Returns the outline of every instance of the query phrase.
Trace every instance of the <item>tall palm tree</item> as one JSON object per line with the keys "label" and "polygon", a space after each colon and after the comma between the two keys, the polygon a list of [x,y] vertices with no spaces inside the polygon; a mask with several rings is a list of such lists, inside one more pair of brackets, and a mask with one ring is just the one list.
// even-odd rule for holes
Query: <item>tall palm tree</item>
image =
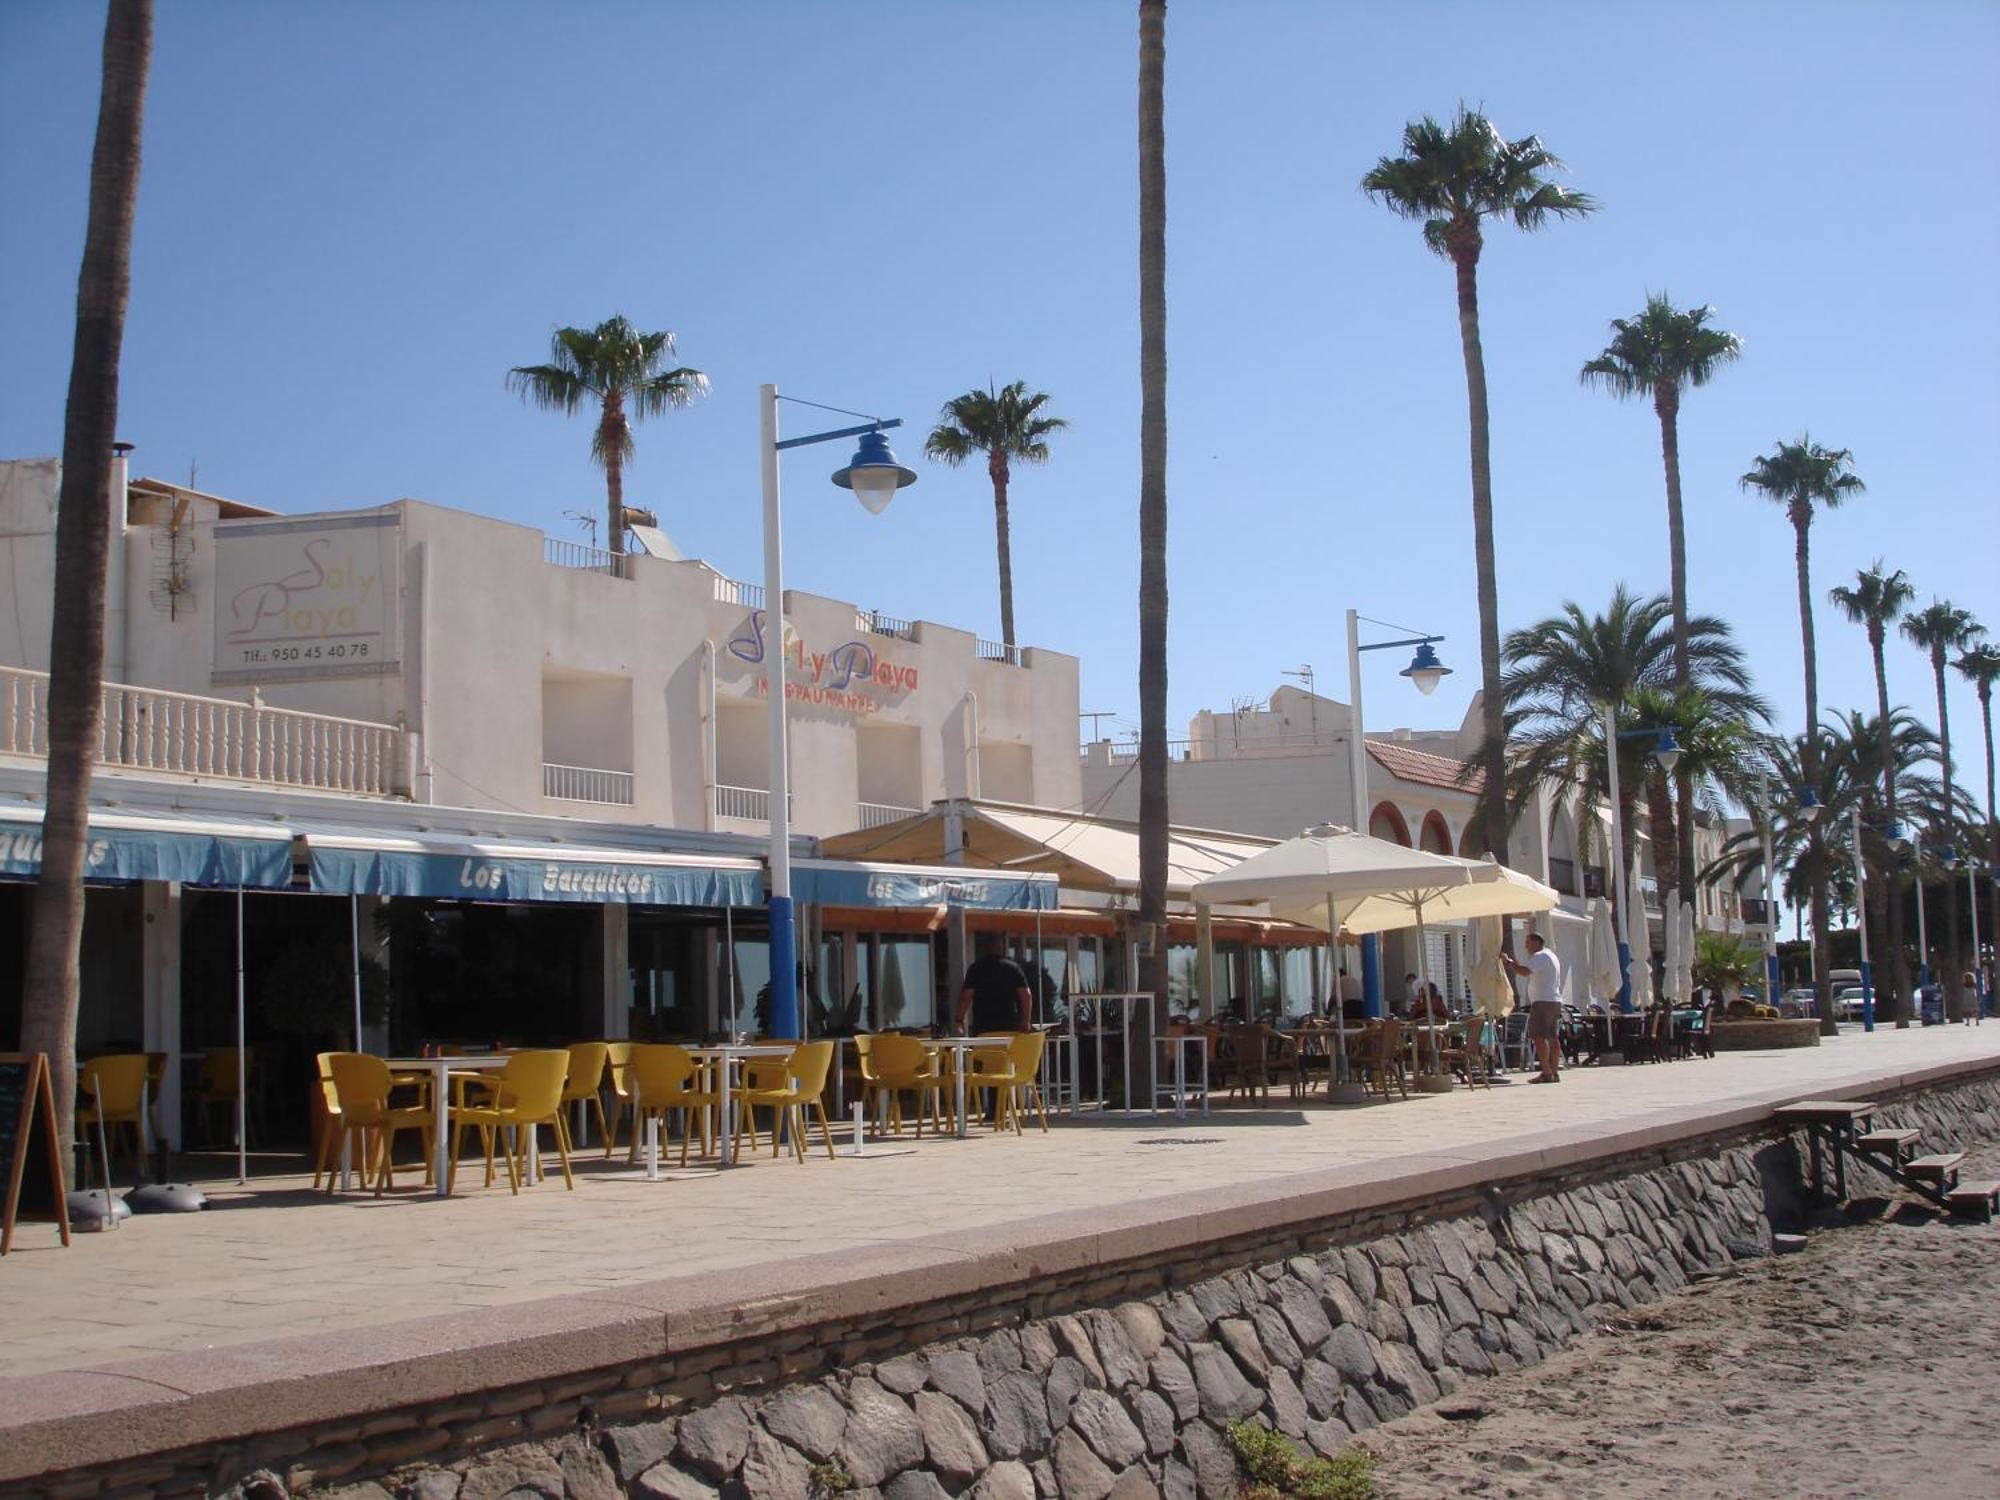
{"label": "tall palm tree", "polygon": [[1996,951],[2000,951],[2000,815],[1996,815],[1995,793],[1996,773],[1992,705],[1994,683],[2000,680],[2000,646],[1982,644],[1966,648],[1954,663],[1955,668],[1975,686],[1981,711],[1986,765],[1986,796],[1985,811],[1989,866],[1989,884],[1992,896],[1992,924],[1989,929]]}
{"label": "tall palm tree", "polygon": [[1012,461],[1041,465],[1049,459],[1048,436],[1067,427],[1066,420],[1043,413],[1049,398],[1044,392],[1029,392],[1025,382],[1017,380],[999,389],[971,390],[945,403],[939,421],[926,440],[925,451],[928,457],[957,467],[976,452],[985,453],[994,496],[1001,613],[1002,643],[1011,661],[1016,643],[1013,602],[1008,493]]}
{"label": "tall palm tree", "polygon": [[[1507,780],[1501,651],[1495,558],[1487,383],[1479,327],[1477,274],[1486,219],[1504,217],[1524,232],[1539,229],[1552,219],[1585,216],[1598,206],[1589,195],[1559,186],[1549,175],[1564,166],[1534,135],[1508,142],[1484,115],[1460,105],[1448,126],[1426,116],[1405,126],[1400,156],[1382,158],[1362,178],[1361,189],[1398,216],[1420,221],[1426,246],[1452,263],[1456,279],[1458,315],[1469,408],[1470,458],[1483,694],[1484,772],[1487,786],[1501,788]],[[1498,856],[1506,847],[1506,811],[1488,799],[1483,829],[1487,848]]]}
{"label": "tall palm tree", "polygon": [[623,469],[636,455],[630,423],[690,404],[708,391],[708,378],[697,369],[667,366],[676,354],[675,335],[669,331],[641,332],[620,314],[590,329],[563,327],[553,332],[549,363],[512,368],[506,381],[527,403],[571,415],[589,399],[598,403],[598,421],[592,439],[591,457],[605,470],[607,483],[607,546],[614,553],[622,553],[627,520],[623,497]]}
{"label": "tall palm tree", "polygon": [[141,163],[142,126],[153,33],[152,0],[110,0],[102,54],[100,109],[91,162],[86,237],[80,273],[58,505],[50,663],[46,797],[40,869],[32,901],[20,1031],[23,1049],[49,1055],[60,1143],[74,1138],[75,1056],[90,786],[102,720],[103,629],[111,506],[124,507],[126,496],[110,494],[119,400],[122,337],[130,290],[130,251]]}
{"label": "tall palm tree", "polygon": [[[1914,598],[1914,590],[1902,570],[1887,571],[1879,558],[1870,568],[1858,571],[1854,586],[1836,585],[1828,596],[1850,621],[1865,625],[1875,676],[1878,719],[1886,724],[1890,719],[1885,650],[1887,631]],[[1909,979],[1902,930],[1902,902],[1888,898],[1886,905],[1886,936],[1890,962],[1890,989],[1899,1002],[1909,994]],[[1891,739],[1881,735],[1877,741],[1881,758],[1879,767],[1884,821],[1893,821],[1898,813]],[[1910,1025],[1908,1009],[1898,1004],[1895,1021],[1899,1028]],[[1892,869],[1886,876],[1893,889],[1898,873]]]}
{"label": "tall palm tree", "polygon": [[1165,256],[1166,252],[1166,184],[1164,142],[1164,60],[1165,0],[1140,0],[1138,109],[1141,440],[1139,632],[1140,770],[1140,920],[1152,939],[1140,986],[1164,1005],[1167,991],[1166,898],[1169,812],[1167,782],[1167,634],[1168,612],[1166,466],[1167,457]]}
{"label": "tall palm tree", "polygon": [[[1943,780],[1948,802],[1955,785],[1955,765],[1952,752],[1946,685],[1947,654],[1970,647],[1986,633],[1969,611],[1933,596],[1932,604],[1905,617],[1901,627],[1906,638],[1928,654],[1934,676]],[[1944,987],[1948,1014],[1960,1015],[1963,1004],[1961,933],[1958,904],[1955,892],[1946,904],[1946,960],[1944,966]]]}
{"label": "tall palm tree", "polygon": [[[1670,554],[1670,593],[1673,600],[1676,682],[1683,690],[1690,685],[1687,645],[1688,600],[1684,520],[1678,440],[1678,416],[1684,389],[1706,385],[1723,366],[1741,357],[1741,342],[1735,335],[1709,325],[1712,307],[1678,309],[1663,292],[1650,296],[1637,317],[1611,320],[1612,338],[1603,351],[1583,366],[1579,376],[1585,384],[1599,384],[1620,399],[1650,398],[1659,423],[1667,502]],[[1692,786],[1682,775],[1675,776],[1680,860],[1674,872],[1674,886],[1690,891],[1695,885]]]}
{"label": "tall palm tree", "polygon": [[[1803,436],[1795,443],[1779,442],[1771,455],[1758,456],[1738,484],[1784,507],[1794,530],[1804,676],[1806,730],[1799,741],[1806,786],[1818,782],[1820,740],[1818,690],[1810,576],[1810,528],[1815,507],[1832,508],[1865,491],[1865,484],[1851,471],[1851,451],[1828,449]],[[1815,824],[1809,827],[1814,969],[1814,982],[1822,1034],[1837,1035],[1828,974],[1828,872],[1823,835]]]}

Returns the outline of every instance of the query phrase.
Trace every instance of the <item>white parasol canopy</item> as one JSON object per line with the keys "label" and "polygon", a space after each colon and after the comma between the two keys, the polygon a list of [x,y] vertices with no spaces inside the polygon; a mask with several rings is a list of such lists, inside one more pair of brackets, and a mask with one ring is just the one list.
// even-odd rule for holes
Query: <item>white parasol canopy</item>
{"label": "white parasol canopy", "polygon": [[1588,949],[1588,976],[1590,992],[1609,1010],[1615,1007],[1621,980],[1614,921],[1610,904],[1603,896],[1592,900]]}

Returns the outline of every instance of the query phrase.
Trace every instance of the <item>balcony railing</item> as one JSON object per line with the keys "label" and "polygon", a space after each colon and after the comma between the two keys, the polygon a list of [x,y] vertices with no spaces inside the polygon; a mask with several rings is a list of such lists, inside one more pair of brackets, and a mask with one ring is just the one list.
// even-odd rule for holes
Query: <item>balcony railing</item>
{"label": "balcony railing", "polygon": [[916,639],[916,628],[913,622],[884,614],[877,610],[856,611],[856,628],[863,632],[914,643]]}
{"label": "balcony railing", "polygon": [[762,586],[731,579],[718,574],[714,581],[714,599],[720,603],[754,609],[762,609],[764,605],[764,591]]}
{"label": "balcony railing", "polygon": [[547,564],[566,569],[599,573],[608,576],[628,579],[632,576],[633,554],[616,553],[565,539],[544,536],[544,559]]}
{"label": "balcony railing", "polygon": [[861,830],[874,829],[921,813],[921,808],[865,802],[859,803],[860,825]]}
{"label": "balcony railing", "polygon": [[[717,783],[714,789],[715,797],[715,813],[718,818],[729,818],[768,823],[770,816],[770,794],[768,789],[749,788]],[[796,803],[795,797],[790,797],[787,804],[795,811]]]}
{"label": "balcony railing", "polygon": [[550,799],[597,804],[630,806],[634,801],[634,775],[630,772],[544,762],[543,767],[544,796]]}
{"label": "balcony railing", "polygon": [[[398,726],[267,707],[254,696],[249,703],[106,682],[97,759],[101,764],[122,768],[386,797],[405,793],[404,732]],[[0,753],[39,758],[48,756],[47,673],[0,666]]]}
{"label": "balcony railing", "polygon": [[[1167,757],[1170,763],[1205,758],[1197,753],[1197,742],[1189,739],[1170,739],[1167,743]],[[1136,762],[1139,756],[1139,747],[1136,741],[1113,743],[1110,752],[1110,759],[1114,763]]]}
{"label": "balcony railing", "polygon": [[1771,904],[1766,898],[1741,897],[1742,919],[1746,925],[1757,926],[1774,926],[1774,914]]}
{"label": "balcony railing", "polygon": [[976,642],[978,659],[984,660],[997,661],[1016,666],[1022,665],[1021,653],[1022,649],[1018,646],[1010,647],[1002,643],[981,639]]}

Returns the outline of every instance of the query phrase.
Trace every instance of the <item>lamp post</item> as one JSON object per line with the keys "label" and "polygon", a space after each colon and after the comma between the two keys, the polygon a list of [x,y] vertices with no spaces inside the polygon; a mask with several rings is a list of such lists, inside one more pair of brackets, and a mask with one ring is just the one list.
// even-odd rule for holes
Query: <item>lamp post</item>
{"label": "lamp post", "polygon": [[1971,933],[1972,973],[1974,981],[1971,999],[1974,1022],[1983,1020],[1984,1004],[1980,990],[1984,967],[1981,958],[1981,944],[1977,882],[1977,875],[1982,866],[1976,857],[1968,855],[1965,860],[1971,916]]}
{"label": "lamp post", "polygon": [[[1439,635],[1420,635],[1363,645],[1360,640],[1358,611],[1350,608],[1346,612],[1349,677],[1350,729],[1350,779],[1356,832],[1367,834],[1368,817],[1362,682],[1360,670],[1361,652],[1414,646],[1416,650],[1410,665],[1399,674],[1410,679],[1422,695],[1429,696],[1451,669],[1440,662],[1433,645],[1445,638]],[[1374,1020],[1383,1016],[1379,937],[1370,933],[1361,939],[1365,1015]],[[1369,623],[1392,629],[1406,629],[1370,619]],[[1329,933],[1329,946],[1337,935]]]}
{"label": "lamp post", "polygon": [[1617,748],[1620,739],[1651,736],[1654,740],[1653,757],[1664,772],[1671,773],[1682,752],[1671,728],[1640,729],[1622,732],[1617,728],[1616,705],[1607,701],[1602,708],[1607,767],[1607,787],[1610,805],[1612,850],[1607,865],[1615,876],[1613,914],[1620,973],[1620,984],[1617,999],[1622,1012],[1632,1011],[1630,974],[1629,907],[1633,888],[1627,878],[1623,846],[1623,828]]}
{"label": "lamp post", "polygon": [[915,482],[915,472],[898,464],[883,431],[901,425],[900,419],[867,419],[864,424],[788,439],[779,438],[776,386],[760,386],[760,452],[764,534],[765,602],[762,656],[766,672],[769,707],[770,850],[769,943],[772,1036],[792,1040],[800,1035],[796,982],[796,943],[790,879],[789,800],[785,679],[785,645],[781,515],[778,456],[783,450],[853,437],[859,442],[850,464],[831,475],[833,484],[851,490],[870,513],[879,515],[900,488]]}
{"label": "lamp post", "polygon": [[1761,840],[1765,909],[1764,958],[1766,977],[1766,1003],[1777,1011],[1781,981],[1779,960],[1777,955],[1775,890],[1776,882],[1772,826],[1775,810],[1767,780],[1760,778],[1759,785]]}

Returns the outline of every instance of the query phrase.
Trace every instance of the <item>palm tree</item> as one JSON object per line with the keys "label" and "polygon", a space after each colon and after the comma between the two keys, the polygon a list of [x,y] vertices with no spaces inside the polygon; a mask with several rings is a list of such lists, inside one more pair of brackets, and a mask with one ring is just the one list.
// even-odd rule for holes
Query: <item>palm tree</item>
{"label": "palm tree", "polygon": [[1046,437],[1068,426],[1064,419],[1042,414],[1049,397],[1044,392],[1029,392],[1025,382],[1017,380],[998,390],[971,390],[945,403],[939,422],[926,439],[925,452],[931,458],[957,467],[975,452],[985,453],[994,495],[1003,647],[1012,661],[1016,642],[1013,603],[1008,491],[1012,461],[1041,465],[1050,457]]}
{"label": "palm tree", "polygon": [[1992,895],[1992,923],[1990,930],[1996,951],[2000,951],[2000,816],[1996,816],[1995,792],[1996,776],[1992,705],[1994,683],[2000,680],[2000,646],[1984,644],[1966,648],[1954,663],[1955,668],[1975,686],[1981,711],[1986,764],[1986,830],[1988,838],[1989,879]]}
{"label": "palm tree", "polygon": [[[1485,220],[1504,216],[1525,232],[1539,229],[1555,218],[1584,216],[1598,207],[1591,196],[1561,187],[1548,176],[1564,166],[1534,135],[1508,142],[1484,115],[1460,105],[1447,127],[1427,115],[1405,126],[1400,156],[1383,158],[1362,178],[1361,189],[1397,215],[1421,222],[1427,247],[1452,262],[1456,278],[1458,314],[1469,406],[1470,456],[1483,696],[1483,768],[1487,786],[1501,788],[1507,780],[1501,651],[1495,562],[1487,382],[1479,329],[1477,273]],[[1489,798],[1483,826],[1486,847],[1497,855],[1506,848],[1507,814]]]}
{"label": "palm tree", "polygon": [[[1966,649],[1985,634],[1969,611],[1934,597],[1930,605],[1905,617],[1901,626],[1906,638],[1928,654],[1934,676],[1943,780],[1948,802],[1955,785],[1955,766],[1951,745],[1945,672],[1949,652]],[[1962,1007],[1962,952],[1958,903],[1954,894],[1947,902],[1946,961],[1944,967],[1944,987],[1948,1014],[1956,1015]]]}
{"label": "palm tree", "polygon": [[86,237],[80,274],[58,506],[51,633],[46,798],[40,869],[32,901],[21,1019],[22,1047],[49,1055],[57,1115],[56,1141],[74,1139],[75,1051],[90,786],[102,720],[103,629],[111,506],[125,507],[125,495],[110,495],[119,400],[122,338],[130,288],[130,252],[141,161],[142,125],[153,32],[152,0],[110,0],[102,54],[100,109],[91,163]]}
{"label": "palm tree", "polygon": [[[1708,326],[1713,308],[1677,309],[1665,294],[1654,294],[1636,317],[1611,321],[1612,339],[1602,352],[1583,366],[1579,376],[1585,384],[1598,383],[1620,399],[1650,398],[1659,422],[1667,501],[1670,553],[1670,592],[1673,603],[1677,686],[1688,687],[1687,632],[1688,608],[1685,537],[1678,441],[1678,415],[1684,389],[1706,385],[1722,366],[1740,357],[1741,345],[1736,335]],[[1675,885],[1691,892],[1695,882],[1692,791],[1685,779],[1676,776],[1679,858]]]}
{"label": "palm tree", "polygon": [[[1806,731],[1799,740],[1805,786],[1818,782],[1819,710],[1810,574],[1809,532],[1815,506],[1832,508],[1865,491],[1865,484],[1851,471],[1851,452],[1824,448],[1803,435],[1796,443],[1778,443],[1772,454],[1759,456],[1738,483],[1746,491],[1755,491],[1784,507],[1794,530],[1803,660]],[[1812,824],[1808,836],[1814,847],[1810,861],[1815,991],[1823,1035],[1837,1035],[1828,977],[1828,921],[1827,868],[1820,831]]]}
{"label": "palm tree", "polygon": [[1167,992],[1166,897],[1169,812],[1167,782],[1167,630],[1168,612],[1166,467],[1167,458],[1165,253],[1166,249],[1166,189],[1164,149],[1164,52],[1165,0],[1140,0],[1138,101],[1141,438],[1139,637],[1140,739],[1139,770],[1140,920],[1152,940],[1140,983],[1163,1007]]}
{"label": "palm tree", "polygon": [[550,359],[546,364],[512,368],[506,381],[527,403],[571,415],[589,398],[598,403],[598,421],[592,438],[592,459],[605,469],[607,484],[607,534],[609,551],[623,552],[627,515],[623,500],[623,470],[636,454],[630,422],[689,405],[708,391],[708,378],[697,369],[666,366],[676,356],[675,335],[668,331],[641,333],[624,316],[615,316],[591,329],[562,327],[552,335]]}
{"label": "palm tree", "polygon": [[[1890,716],[1885,650],[1887,630],[1913,599],[1915,592],[1902,570],[1886,571],[1880,558],[1870,568],[1857,571],[1855,586],[1838,585],[1830,591],[1830,600],[1853,622],[1865,625],[1875,674],[1878,719],[1888,723]],[[1886,938],[1890,959],[1891,992],[1900,1000],[1909,994],[1909,980],[1902,931],[1902,903],[1891,898],[1887,902]],[[1885,821],[1893,821],[1897,814],[1897,800],[1890,738],[1880,737],[1880,773]],[[1899,1006],[1896,1011],[1898,1027],[1907,1027],[1910,1020],[1907,1009]],[[1887,877],[1892,883],[1897,876],[1892,870]]]}

